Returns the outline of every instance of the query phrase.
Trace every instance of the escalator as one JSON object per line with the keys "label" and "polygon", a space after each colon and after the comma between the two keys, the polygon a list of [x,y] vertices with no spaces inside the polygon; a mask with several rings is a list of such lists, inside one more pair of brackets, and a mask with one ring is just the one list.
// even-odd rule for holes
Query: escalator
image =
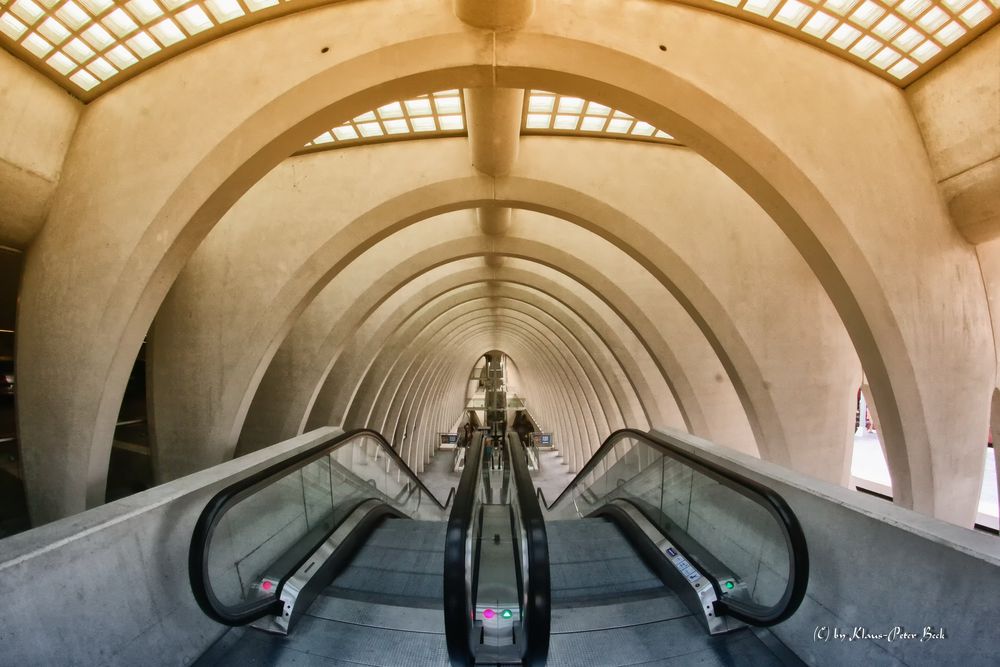
{"label": "escalator", "polygon": [[192,589],[201,609],[212,619],[232,627],[198,660],[197,665],[278,665],[287,664],[358,665],[449,664],[442,613],[445,531],[455,488],[444,503],[434,496],[377,432],[362,430],[343,434],[295,458],[263,470],[219,492],[203,510],[192,539],[189,563]]}
{"label": "escalator", "polygon": [[624,429],[613,434],[552,504],[547,504],[540,489],[537,494],[544,508],[551,581],[551,625],[547,664],[553,667],[565,665],[794,665],[803,663],[765,628],[791,616],[801,602],[808,579],[808,556],[802,530],[784,500],[760,484],[697,458],[662,436]]}
{"label": "escalator", "polygon": [[[506,448],[492,463],[485,460],[482,433],[472,438],[459,484],[442,504],[377,432],[362,430],[337,436],[296,457],[264,469],[218,492],[203,510],[192,537],[188,562],[192,591],[205,615],[231,628],[194,664],[201,665],[414,665],[541,664],[534,656],[544,656],[548,632],[536,603],[547,595],[547,561],[533,555],[542,520],[523,459],[513,466]],[[527,501],[532,506],[526,516],[518,503]]]}
{"label": "escalator", "polygon": [[494,460],[487,462],[482,435],[470,444],[461,478],[444,503],[436,499],[377,432],[363,430],[341,434],[291,459],[269,466],[218,492],[203,510],[192,538],[189,561],[192,590],[205,615],[231,628],[195,663],[201,665],[596,665],[601,666],[650,664],[761,665],[802,664],[765,628],[789,617],[801,602],[808,576],[808,558],[801,528],[783,500],[759,484],[694,457],[662,436],[627,430],[614,433],[553,503],[547,504],[530,477],[535,457],[512,430],[493,444]]}

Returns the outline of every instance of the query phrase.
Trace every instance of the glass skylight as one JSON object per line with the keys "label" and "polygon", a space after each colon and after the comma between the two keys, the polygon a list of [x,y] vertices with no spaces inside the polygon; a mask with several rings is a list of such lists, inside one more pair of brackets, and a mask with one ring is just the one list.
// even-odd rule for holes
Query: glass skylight
{"label": "glass skylight", "polygon": [[248,23],[297,9],[300,3],[293,0],[0,0],[0,43],[54,78],[79,97],[88,100],[107,89],[126,71],[138,71],[153,65],[168,54],[174,54],[192,46],[191,37],[237,19],[243,19]]}
{"label": "glass skylight", "polygon": [[524,111],[522,121],[522,134],[552,134],[620,138],[670,143],[677,143],[671,135],[625,113],[595,102],[538,90],[530,90],[525,96]]}
{"label": "glass skylight", "polygon": [[305,150],[332,148],[360,143],[369,143],[394,139],[406,139],[448,136],[460,136],[466,133],[465,111],[461,91],[457,89],[437,92],[399,101],[394,101],[362,114],[325,132],[306,144]]}
{"label": "glass skylight", "polygon": [[812,41],[844,57],[858,62],[892,80],[904,84],[938,64],[957,50],[958,46],[1000,20],[1000,0],[681,0],[687,3],[710,8],[793,34],[805,33]]}
{"label": "glass skylight", "polygon": [[[273,17],[320,5],[322,0],[45,0],[0,0],[0,44],[55,80],[87,102],[127,78],[189,48],[229,32]],[[1000,21],[1000,0],[680,0],[685,3],[717,11],[795,35],[861,65],[903,86],[949,57],[976,36]],[[561,117],[579,113],[568,108],[555,110]],[[550,113],[554,110],[534,109],[532,113]],[[455,109],[438,113],[456,115]],[[571,122],[563,117],[560,127]]]}

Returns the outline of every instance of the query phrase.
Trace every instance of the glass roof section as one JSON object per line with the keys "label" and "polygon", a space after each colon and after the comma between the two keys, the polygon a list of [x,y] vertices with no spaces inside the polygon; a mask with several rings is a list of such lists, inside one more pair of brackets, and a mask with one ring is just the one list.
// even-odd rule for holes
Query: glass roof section
{"label": "glass roof section", "polygon": [[546,134],[588,136],[649,141],[667,143],[677,143],[671,135],[649,124],[623,112],[595,102],[545,91],[531,90],[525,96],[521,128],[521,135]]}
{"label": "glass roof section", "polygon": [[[340,0],[0,0],[0,44],[86,102],[150,67],[188,49],[234,31],[274,17]],[[832,52],[904,87],[1000,21],[1000,0],[680,0],[686,4],[713,10],[783,32]]]}
{"label": "glass roof section", "polygon": [[[462,136],[467,136],[467,123],[462,90],[454,89],[427,94],[391,102],[327,130],[306,144],[297,154],[301,154],[356,145],[411,139]],[[680,145],[673,136],[647,123],[623,112],[595,102],[544,91],[526,91],[521,123],[521,135],[552,135],[611,138]]]}
{"label": "glass roof section", "polygon": [[686,3],[711,9],[778,30],[819,46],[904,86],[928,71],[1000,20],[1000,0],[681,0]]}
{"label": "glass roof section", "polygon": [[383,141],[450,136],[463,136],[467,133],[464,101],[460,90],[455,89],[427,94],[404,100],[395,101],[360,115],[323,133],[308,143],[300,153],[365,143],[375,143]]}

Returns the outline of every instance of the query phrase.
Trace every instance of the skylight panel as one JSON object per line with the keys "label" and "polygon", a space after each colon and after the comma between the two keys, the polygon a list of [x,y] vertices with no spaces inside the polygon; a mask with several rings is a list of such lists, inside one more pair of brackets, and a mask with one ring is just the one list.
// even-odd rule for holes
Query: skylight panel
{"label": "skylight panel", "polygon": [[949,15],[939,7],[933,7],[917,20],[917,24],[926,32],[931,33],[948,21]]}
{"label": "skylight panel", "polygon": [[87,69],[90,71],[102,80],[106,80],[117,74],[117,69],[112,66],[108,61],[101,57],[96,58],[87,65]]}
{"label": "skylight panel", "polygon": [[279,4],[278,0],[244,0],[244,4],[253,12],[260,11],[260,10],[275,6]]}
{"label": "skylight panel", "polygon": [[826,37],[835,26],[837,22],[835,18],[821,11],[817,11],[807,22],[803,29],[803,31],[817,38],[822,39]]}
{"label": "skylight panel", "polygon": [[146,58],[154,54],[160,50],[160,47],[145,31],[141,31],[134,36],[126,41],[130,49],[142,58]]}
{"label": "skylight panel", "polygon": [[896,8],[899,12],[911,20],[915,19],[927,9],[931,4],[930,0],[904,0]]}
{"label": "skylight panel", "polygon": [[548,95],[538,95],[532,94],[529,98],[529,112],[548,113],[554,110],[555,97]]}
{"label": "skylight panel", "polygon": [[626,139],[669,141],[673,139],[669,134],[661,132],[650,123],[635,119],[629,114],[602,104],[577,97],[532,90],[527,92],[523,113],[522,132],[533,134],[544,134],[550,132],[562,135],[599,136]]}
{"label": "skylight panel", "polygon": [[941,52],[941,48],[931,40],[927,40],[922,44],[911,52],[912,56],[921,63],[926,62]]}
{"label": "skylight panel", "polygon": [[855,28],[843,22],[826,41],[830,42],[842,49],[846,49],[858,39],[862,33]]}
{"label": "skylight panel", "polygon": [[653,126],[648,123],[640,121],[635,124],[631,131],[631,134],[637,136],[652,136],[656,130]]}
{"label": "skylight panel", "polygon": [[576,115],[556,115],[553,125],[554,129],[575,130],[576,128],[580,117]]}
{"label": "skylight panel", "polygon": [[799,27],[808,15],[811,10],[809,6],[795,0],[787,0],[775,16],[775,20],[795,28]]}
{"label": "skylight panel", "polygon": [[206,0],[204,3],[219,23],[223,23],[245,15],[245,13],[236,0]]}
{"label": "skylight panel", "polygon": [[424,132],[435,131],[437,128],[434,118],[431,116],[421,116],[417,117],[411,117],[410,122],[414,132]]}
{"label": "skylight panel", "polygon": [[68,55],[79,63],[83,63],[94,55],[94,51],[79,38],[74,38],[62,48]]}
{"label": "skylight panel", "polygon": [[769,17],[779,2],[779,0],[746,0],[743,6],[744,10],[766,17]]}
{"label": "skylight panel", "polygon": [[961,19],[970,27],[974,27],[986,19],[991,14],[990,10],[985,3],[980,0],[971,6],[971,7],[961,14]]}
{"label": "skylight panel", "polygon": [[176,17],[183,27],[190,35],[195,35],[214,26],[208,16],[200,6],[195,5],[178,13]]}
{"label": "skylight panel", "polygon": [[526,127],[533,129],[549,128],[550,119],[551,117],[547,114],[527,114]]}
{"label": "skylight panel", "polygon": [[380,125],[376,122],[361,123],[357,126],[360,132],[363,137],[374,137],[383,136],[384,133]]}
{"label": "skylight panel", "polygon": [[884,45],[872,37],[865,35],[851,48],[851,53],[852,53],[863,59],[867,59],[870,57]]}
{"label": "skylight panel", "polygon": [[460,113],[462,109],[461,98],[457,96],[440,97],[436,97],[434,102],[436,110],[438,114],[451,114]]}
{"label": "skylight panel", "polygon": [[405,119],[396,119],[392,120],[388,120],[383,123],[387,133],[391,135],[409,133],[410,129]]}
{"label": "skylight panel", "polygon": [[582,112],[585,101],[579,98],[573,97],[561,97],[558,106],[558,114],[578,114]]}
{"label": "skylight panel", "polygon": [[[431,136],[450,136],[465,130],[464,112],[460,90],[452,90],[417,96],[406,100],[391,101],[331,129],[306,144],[307,149],[335,148],[341,145],[354,145],[368,141],[382,141]],[[439,114],[438,108],[458,111],[457,113]]]}
{"label": "skylight panel", "polygon": [[894,41],[894,45],[901,49],[902,51],[907,52],[922,41],[925,35],[916,29],[911,27],[905,31]]}
{"label": "skylight panel", "polygon": [[79,29],[90,21],[90,16],[78,5],[72,0],[70,0],[60,7],[56,14],[60,18],[71,28],[75,31]]}
{"label": "skylight panel", "polygon": [[139,61],[134,54],[122,45],[118,45],[111,49],[107,53],[107,58],[120,69],[125,69]]}
{"label": "skylight panel", "polygon": [[94,48],[98,50],[105,49],[114,43],[114,38],[109,32],[100,25],[95,23],[89,26],[82,34],[83,39],[89,43]]}
{"label": "skylight panel", "polygon": [[23,40],[22,45],[39,58],[42,58],[53,50],[53,46],[36,33],[31,33]]}
{"label": "skylight panel", "polygon": [[185,35],[173,20],[167,18],[150,27],[149,32],[164,46],[169,46],[178,42],[186,38]]}
{"label": "skylight panel", "polygon": [[32,25],[44,16],[44,10],[32,0],[16,0],[11,7],[11,11],[19,17],[26,25]]}
{"label": "skylight panel", "polygon": [[38,31],[54,44],[60,44],[69,37],[70,31],[61,23],[53,17],[49,17],[42,22],[38,27]]}
{"label": "skylight panel", "polygon": [[[236,21],[240,27],[315,5],[297,0],[0,0],[0,35],[2,45],[87,102],[125,78],[118,76],[124,69],[136,74],[166,58],[228,31],[228,23]],[[813,43],[904,86],[933,67],[997,23],[1000,0],[711,0],[681,0],[775,29]],[[598,103],[535,89],[528,94],[528,113],[552,116],[545,121],[550,128],[557,115],[580,115],[577,127],[583,128],[582,116],[611,117],[611,110],[602,112]],[[411,133],[416,131],[412,118],[464,114],[459,90],[452,89],[396,102],[404,112],[378,118],[385,120],[407,119]],[[886,68],[890,52],[880,55],[888,46],[911,64],[901,64],[902,58]],[[65,45],[77,39],[94,52],[81,61],[78,56],[87,50]],[[81,68],[97,79],[96,85],[86,76],[72,77]],[[89,69],[90,62],[100,58],[115,71],[99,65]],[[76,64],[69,71],[59,52]],[[903,81],[896,74],[914,66]],[[432,132],[424,122],[419,131]],[[435,130],[442,129],[435,119]]]}
{"label": "skylight panel", "polygon": [[76,68],[76,64],[71,59],[61,52],[56,51],[46,62],[57,71],[61,74],[66,75]]}
{"label": "skylight panel", "polygon": [[904,21],[894,14],[889,14],[876,25],[873,32],[882,38],[888,40],[894,38],[898,33],[904,29],[906,25]]}
{"label": "skylight panel", "polygon": [[619,134],[626,133],[630,128],[632,124],[631,120],[616,118],[612,118],[607,127],[607,132]]}
{"label": "skylight panel", "polygon": [[906,58],[904,58],[888,70],[889,73],[899,79],[903,79],[916,70],[916,64],[912,61]]}
{"label": "skylight panel", "polygon": [[95,16],[99,15],[114,4],[112,0],[78,0],[82,5],[91,11]]}
{"label": "skylight panel", "polygon": [[99,84],[99,80],[85,70],[76,70],[76,72],[68,78],[85,90],[90,90]]}
{"label": "skylight panel", "polygon": [[894,63],[902,57],[901,54],[890,47],[885,47],[874,56],[871,60],[872,64],[881,69],[885,69]]}
{"label": "skylight panel", "polygon": [[22,36],[27,29],[25,25],[12,14],[3,14],[0,18],[0,30],[12,40],[16,40]]}
{"label": "skylight panel", "polygon": [[401,118],[404,116],[402,106],[399,102],[394,102],[378,108],[378,114],[381,119],[392,119]]}
{"label": "skylight panel", "polygon": [[608,116],[612,111],[610,107],[594,102],[589,102],[587,106],[586,113],[587,115],[596,116]]}
{"label": "skylight panel", "polygon": [[859,0],[826,0],[824,7],[833,12],[841,16],[845,16],[852,10]]}
{"label": "skylight panel", "polygon": [[880,5],[870,0],[865,0],[851,15],[851,21],[864,28],[868,28],[877,20],[885,14],[886,10]]}
{"label": "skylight panel", "polygon": [[444,115],[439,117],[440,126],[442,130],[461,130],[465,128],[463,116],[459,114],[453,115]]}
{"label": "skylight panel", "polygon": [[953,43],[960,37],[965,34],[966,30],[956,21],[953,21],[938,32],[934,36],[942,45],[947,46]]}
{"label": "skylight panel", "polygon": [[433,113],[430,100],[426,98],[421,98],[419,99],[407,100],[405,103],[407,114],[411,116],[428,116]]}
{"label": "skylight panel", "polygon": [[126,36],[138,28],[138,26],[133,19],[120,8],[118,8],[109,13],[102,21],[112,32],[120,38]]}

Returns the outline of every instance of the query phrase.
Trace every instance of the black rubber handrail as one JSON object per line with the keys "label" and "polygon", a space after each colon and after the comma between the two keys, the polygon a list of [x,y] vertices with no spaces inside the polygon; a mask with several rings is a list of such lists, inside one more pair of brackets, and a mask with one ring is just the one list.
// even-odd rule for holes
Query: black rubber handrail
{"label": "black rubber handrail", "polygon": [[233,605],[226,605],[219,600],[211,585],[208,570],[208,559],[212,536],[218,523],[227,511],[241,500],[299,469],[360,437],[369,437],[375,440],[403,471],[438,508],[445,511],[455,495],[455,487],[451,489],[444,505],[426,487],[381,434],[371,429],[357,429],[333,435],[328,439],[304,451],[276,463],[230,485],[217,493],[207,504],[196,522],[189,550],[189,577],[193,594],[199,606],[205,614],[217,622],[231,626],[244,625],[269,615],[281,614],[282,604],[279,598],[281,586],[276,586],[273,595]]}
{"label": "black rubber handrail", "polygon": [[468,448],[463,472],[458,485],[446,532],[443,579],[443,601],[447,648],[452,666],[461,667],[475,664],[474,649],[472,642],[473,617],[472,590],[475,575],[476,559],[474,552],[471,559],[467,559],[468,542],[472,538],[473,522],[479,520],[475,513],[476,501],[482,479],[483,433],[478,433]]}
{"label": "black rubber handrail", "polygon": [[[548,511],[560,504],[588,476],[619,441],[628,438],[640,440],[664,455],[680,462],[713,479],[765,508],[775,519],[782,531],[789,554],[789,572],[785,590],[778,602],[769,607],[724,597],[716,579],[707,572],[701,572],[712,582],[719,600],[717,606],[719,611],[752,625],[770,626],[787,619],[795,612],[803,600],[808,583],[809,561],[807,544],[800,523],[788,504],[781,496],[763,484],[718,465],[682,448],[670,441],[669,436],[644,432],[634,429],[621,429],[611,434],[575,477],[552,503],[547,503],[540,488],[536,495]],[[701,570],[696,562],[691,563]]]}
{"label": "black rubber handrail", "polygon": [[522,617],[522,628],[525,640],[522,649],[522,663],[531,667],[541,667],[547,662],[551,624],[551,587],[548,542],[544,519],[528,468],[526,452],[516,432],[508,432],[508,446],[510,466],[520,513],[520,519],[526,538],[527,571],[526,576],[525,606]]}

